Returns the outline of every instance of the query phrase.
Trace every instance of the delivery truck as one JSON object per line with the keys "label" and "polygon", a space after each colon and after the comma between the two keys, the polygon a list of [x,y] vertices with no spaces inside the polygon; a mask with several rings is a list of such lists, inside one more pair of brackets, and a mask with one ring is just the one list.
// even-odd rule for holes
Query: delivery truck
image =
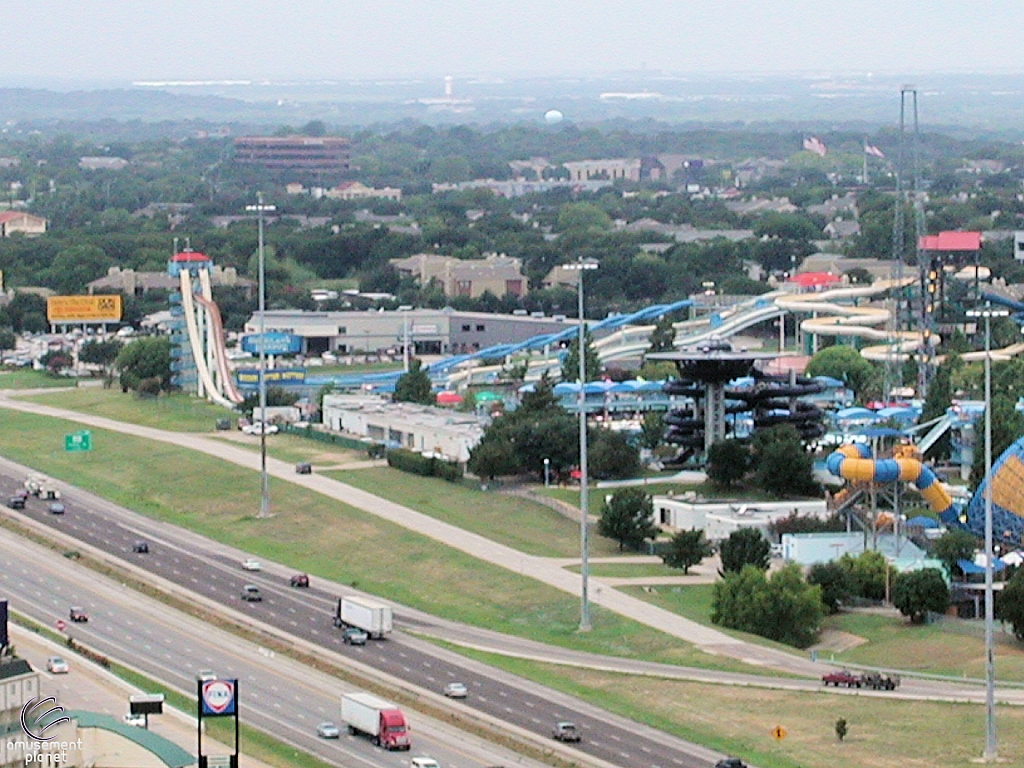
{"label": "delivery truck", "polygon": [[382,639],[392,632],[393,618],[391,607],[362,598],[344,597],[337,601],[334,626],[339,628],[356,627],[366,632],[371,638]]}
{"label": "delivery truck", "polygon": [[364,734],[370,737],[376,745],[392,750],[410,750],[410,742],[408,724],[402,711],[394,704],[367,693],[343,694],[341,704],[341,718],[346,725],[350,734]]}

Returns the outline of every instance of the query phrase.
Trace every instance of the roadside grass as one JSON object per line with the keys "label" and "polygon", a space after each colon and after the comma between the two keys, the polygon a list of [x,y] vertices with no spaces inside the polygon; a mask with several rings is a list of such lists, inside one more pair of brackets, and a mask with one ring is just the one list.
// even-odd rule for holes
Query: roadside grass
{"label": "roadside grass", "polygon": [[[628,562],[621,564],[597,563],[591,563],[589,567],[590,575],[597,577],[617,578],[644,577],[659,577],[680,576],[684,575],[681,570],[670,568],[662,564],[646,563],[629,564]],[[575,573],[580,573],[580,565],[568,566],[566,569]]]}
{"label": "roadside grass", "polygon": [[138,398],[134,393],[122,393],[119,388],[105,389],[101,387],[88,387],[65,392],[57,392],[26,397],[25,401],[82,412],[139,425],[179,432],[213,432],[218,419],[231,418],[233,427],[237,414],[225,408],[182,393],[174,393],[151,399]]}
{"label": "roadside grass", "polygon": [[[279,433],[267,436],[267,452],[269,456],[289,463],[306,462],[313,463],[315,472],[317,465],[333,465],[370,460],[366,451],[358,451],[327,443],[323,443],[296,435]],[[230,437],[222,433],[214,433],[209,436],[226,442],[233,446],[259,453],[260,449],[260,436],[249,436],[235,430]]]}
{"label": "roadside grass", "polygon": [[[387,467],[347,471],[326,471],[324,475],[354,486],[529,554],[544,557],[579,557],[579,524],[542,505],[520,497],[480,490],[434,478],[423,477]],[[613,555],[617,550],[617,543],[599,536],[591,535],[590,556]]]}
{"label": "roadside grass", "polygon": [[[621,591],[683,616],[688,619],[709,626],[714,626],[711,621],[714,584],[694,584],[692,585],[663,585],[651,586],[648,591],[641,587],[619,587]],[[763,638],[757,637],[757,641],[768,642]],[[799,652],[792,648],[787,648],[792,652]]]}
{"label": "roadside grass", "polygon": [[[704,499],[723,499],[749,501],[769,500],[770,498],[760,491],[736,488],[727,492],[709,483],[697,484],[686,484],[669,481],[662,482],[652,480],[642,486],[651,496],[672,494],[678,496],[688,492],[694,492]],[[538,485],[533,489],[536,493],[568,503],[579,507],[579,487],[545,487]],[[591,485],[590,492],[590,513],[599,513],[603,503],[604,496],[615,492],[618,488],[605,488]]]}
{"label": "roadside grass", "polygon": [[0,389],[23,389],[75,387],[75,379],[64,377],[52,376],[45,372],[22,368],[7,370],[0,370]]}
{"label": "roadside grass", "polygon": [[[985,710],[983,706],[816,692],[811,693],[695,683],[625,675],[550,665],[464,650],[464,654],[580,698],[621,715],[766,768],[833,768],[837,766],[870,766],[874,768],[905,768],[911,766],[942,768],[967,765],[976,760],[984,742]],[[996,711],[1000,753],[1006,765],[1024,766],[1024,707],[998,706]],[[849,730],[844,742],[838,743],[833,726],[839,718],[847,720]],[[778,725],[786,730],[785,738],[776,741],[771,734]]]}
{"label": "roadside grass", "polygon": [[595,606],[591,633],[578,633],[578,600],[521,574],[480,561],[460,551],[288,482],[270,478],[273,518],[258,521],[259,489],[258,474],[203,454],[126,435],[96,429],[91,453],[64,453],[62,436],[78,427],[74,423],[7,410],[0,422],[0,440],[4,455],[149,516],[196,531],[211,538],[326,579],[350,585],[442,617],[556,645],[612,655],[732,671],[763,672],[734,661],[701,652],[688,643]]}

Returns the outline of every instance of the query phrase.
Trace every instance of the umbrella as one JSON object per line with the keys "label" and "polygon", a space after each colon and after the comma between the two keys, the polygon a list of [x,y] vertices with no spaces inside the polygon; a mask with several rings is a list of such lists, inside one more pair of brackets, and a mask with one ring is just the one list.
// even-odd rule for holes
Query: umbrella
{"label": "umbrella", "polygon": [[440,405],[457,405],[463,401],[463,397],[456,392],[448,391],[443,391],[436,394],[436,402]]}
{"label": "umbrella", "polygon": [[940,527],[938,522],[932,518],[924,516],[916,516],[906,521],[906,525],[909,527],[919,527],[925,529],[936,529]]}

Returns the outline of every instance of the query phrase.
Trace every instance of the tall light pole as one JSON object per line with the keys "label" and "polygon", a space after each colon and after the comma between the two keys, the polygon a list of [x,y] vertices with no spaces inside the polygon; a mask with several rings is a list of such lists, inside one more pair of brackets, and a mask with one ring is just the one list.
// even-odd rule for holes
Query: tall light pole
{"label": "tall light pole", "polygon": [[590,631],[591,627],[588,585],[589,577],[589,502],[586,417],[585,403],[586,365],[586,355],[584,309],[584,279],[585,270],[598,269],[598,263],[581,259],[574,263],[563,265],[566,269],[579,270],[578,295],[578,315],[579,327],[578,342],[579,382],[580,388],[578,402],[579,409],[580,475],[580,507],[581,511],[580,532],[581,554],[581,592],[580,631]]}
{"label": "tall light pole", "polygon": [[992,407],[991,396],[991,318],[1009,316],[1008,310],[991,308],[991,302],[987,302],[984,309],[967,311],[967,317],[985,317],[985,323],[985,487],[985,628],[986,678],[986,742],[982,757],[987,763],[998,760],[998,753],[995,724],[993,618],[994,603],[993,596],[993,520],[991,476],[992,460],[991,416]]}
{"label": "tall light pole", "polygon": [[267,424],[266,407],[266,359],[265,286],[264,229],[264,213],[276,211],[276,206],[264,204],[262,193],[258,193],[256,205],[246,206],[246,211],[256,212],[258,220],[258,297],[260,318],[259,327],[260,331],[259,354],[259,404],[261,417],[260,423],[261,471],[261,502],[258,518],[267,518],[271,516],[270,509],[269,488],[266,464],[266,432]]}
{"label": "tall light pole", "polygon": [[402,305],[397,308],[402,313],[403,319],[403,372],[408,374],[410,367],[409,335],[408,312],[414,308],[410,305]]}
{"label": "tall light pole", "polygon": [[544,468],[544,482],[545,488],[549,487],[550,483],[550,458],[544,458],[543,462]]}

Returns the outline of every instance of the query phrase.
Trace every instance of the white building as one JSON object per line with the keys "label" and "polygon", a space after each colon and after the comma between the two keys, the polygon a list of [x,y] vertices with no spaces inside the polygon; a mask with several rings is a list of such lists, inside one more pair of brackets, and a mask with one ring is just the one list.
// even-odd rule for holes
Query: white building
{"label": "white building", "polygon": [[890,533],[880,533],[876,536],[857,531],[849,533],[818,533],[786,534],[782,536],[782,553],[784,558],[805,566],[837,560],[847,553],[855,557],[864,552],[866,547],[878,551],[889,560],[898,563],[924,561],[925,553],[912,542],[901,536],[899,540]]}
{"label": "white building", "polygon": [[324,395],[322,406],[323,422],[329,429],[360,437],[364,437],[424,454],[433,454],[450,461],[467,462],[472,448],[480,442],[484,429],[475,414],[457,412],[447,409],[408,403],[394,403],[379,397],[359,395],[332,395]]}
{"label": "white building", "polygon": [[726,500],[701,502],[666,496],[653,496],[655,522],[664,528],[672,530],[703,530],[708,541],[718,541],[726,539],[734,532],[743,528],[757,528],[767,536],[770,523],[794,514],[827,519],[829,514],[825,500],[744,502]]}

